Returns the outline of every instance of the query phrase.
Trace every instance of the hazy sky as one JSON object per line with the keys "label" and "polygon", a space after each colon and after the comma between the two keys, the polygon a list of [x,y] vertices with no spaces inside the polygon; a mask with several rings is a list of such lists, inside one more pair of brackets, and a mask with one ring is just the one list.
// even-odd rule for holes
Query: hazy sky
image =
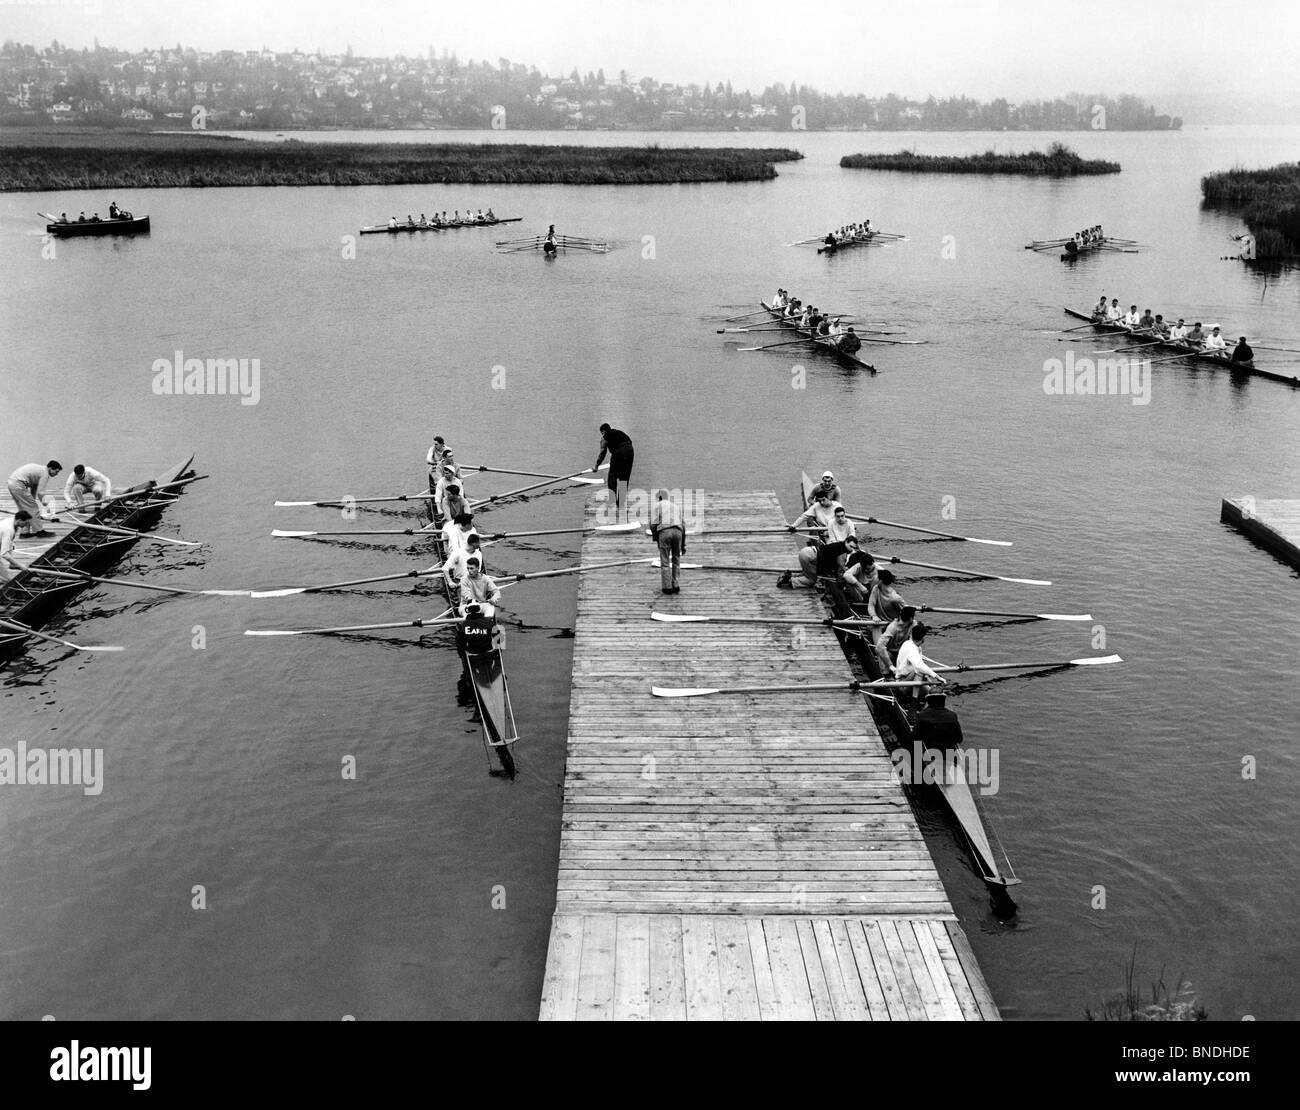
{"label": "hazy sky", "polygon": [[178,43],[202,49],[301,48],[383,55],[453,49],[463,58],[511,59],[554,73],[602,68],[684,83],[731,80],[738,89],[794,80],[829,91],[1022,98],[1081,91],[1195,94],[1201,98],[1255,91],[1272,100],[1300,95],[1300,0],[959,0],[501,0],[78,0],[0,0],[0,37],[46,45],[52,38],[77,47],[100,43],[128,49]]}

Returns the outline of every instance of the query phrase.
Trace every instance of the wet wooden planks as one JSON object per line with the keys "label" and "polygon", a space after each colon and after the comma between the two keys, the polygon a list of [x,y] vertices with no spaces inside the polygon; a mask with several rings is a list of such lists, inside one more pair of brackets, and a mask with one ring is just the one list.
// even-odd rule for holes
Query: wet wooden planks
{"label": "wet wooden planks", "polygon": [[1221,520],[1234,526],[1293,567],[1300,569],[1300,499],[1263,499],[1248,496],[1222,500]]}
{"label": "wet wooden planks", "polygon": [[[775,589],[777,570],[797,565],[775,494],[709,492],[694,523],[708,528],[767,529],[769,534],[688,537],[685,562],[771,568],[763,573],[684,570],[680,595],[661,594],[657,569],[640,566],[585,575],[580,584],[556,907],[541,1012],[546,1019],[977,1019],[998,1017],[861,695],[847,688],[852,675],[816,597],[807,589]],[[650,696],[650,687],[802,685],[843,683],[843,690],[661,699]],[[585,537],[583,563],[654,555],[648,536],[592,533]],[[793,618],[795,625],[667,624],[650,620],[650,610],[680,614]],[[603,523],[593,500],[586,523]]]}

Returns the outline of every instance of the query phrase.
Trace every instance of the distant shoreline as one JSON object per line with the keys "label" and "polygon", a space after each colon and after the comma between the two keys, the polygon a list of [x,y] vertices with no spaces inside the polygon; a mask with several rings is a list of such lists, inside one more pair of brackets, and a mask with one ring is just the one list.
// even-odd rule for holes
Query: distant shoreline
{"label": "distant shoreline", "polygon": [[296,186],[548,184],[618,185],[753,182],[776,178],[775,162],[802,159],[800,152],[783,148],[616,147],[527,144],[383,143],[332,143],[289,141],[273,147],[232,137],[180,132],[105,130],[24,134],[22,128],[0,132],[0,193],[111,189]]}

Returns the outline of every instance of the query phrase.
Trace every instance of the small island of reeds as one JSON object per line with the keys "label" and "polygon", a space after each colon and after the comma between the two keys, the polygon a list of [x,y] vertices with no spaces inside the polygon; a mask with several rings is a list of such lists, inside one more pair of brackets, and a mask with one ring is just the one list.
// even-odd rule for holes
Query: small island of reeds
{"label": "small island of reeds", "polygon": [[513,144],[263,142],[174,132],[134,133],[107,132],[37,138],[8,134],[0,138],[0,192],[183,187],[432,184],[530,184],[619,185],[762,181],[777,177],[774,162],[803,158],[799,152],[787,149],[560,146]]}
{"label": "small island of reeds", "polygon": [[991,150],[974,155],[922,155],[907,150],[892,154],[856,154],[842,157],[840,167],[898,171],[917,173],[992,174],[1062,177],[1116,173],[1121,172],[1121,164],[1102,160],[1084,160],[1075,151],[1059,143],[1052,143],[1045,152],[1033,151],[1022,153],[998,154]]}
{"label": "small island of reeds", "polygon": [[1256,258],[1293,258],[1300,255],[1300,162],[1253,170],[1238,168],[1202,177],[1202,194],[1208,204],[1238,211],[1256,241]]}

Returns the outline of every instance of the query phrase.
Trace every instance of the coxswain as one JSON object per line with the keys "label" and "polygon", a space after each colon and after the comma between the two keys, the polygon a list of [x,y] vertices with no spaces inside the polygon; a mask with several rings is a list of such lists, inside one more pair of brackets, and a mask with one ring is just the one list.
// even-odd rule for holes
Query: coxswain
{"label": "coxswain", "polygon": [[1073,237],[1064,244],[1064,250],[1069,254],[1077,253],[1078,249],[1078,245],[1077,238]]}
{"label": "coxswain", "polygon": [[833,473],[827,469],[822,475],[819,484],[809,493],[808,506],[816,501],[821,493],[826,493],[833,502],[842,502],[843,500],[840,488],[836,483]]}
{"label": "coxswain", "polygon": [[826,246],[835,246],[837,241],[834,232],[828,232],[823,241]]}
{"label": "coxswain", "polygon": [[942,691],[932,691],[926,694],[926,705],[917,716],[913,732],[913,739],[920,742],[925,749],[935,749],[945,751],[953,751],[961,745],[964,739],[962,729],[956,714],[945,706],[946,696]]}
{"label": "coxswain", "polygon": [[107,501],[112,495],[112,487],[110,479],[105,475],[80,463],[75,465],[65,485],[64,493],[66,502],[70,505],[84,507],[87,496],[97,501]]}
{"label": "coxswain", "polygon": [[[897,680],[906,682],[921,679],[927,679],[941,684],[947,681],[925,661],[922,646],[928,631],[927,625],[918,623],[912,626],[909,637],[900,646],[893,668],[893,674]],[[924,683],[915,689],[917,698],[925,697],[926,687]]]}
{"label": "coxswain", "polygon": [[62,470],[61,464],[56,460],[51,459],[44,465],[33,463],[19,467],[9,477],[7,483],[8,491],[18,510],[25,511],[28,515],[21,533],[29,537],[42,537],[54,534],[40,526],[43,515],[40,502],[41,485],[49,478],[56,477]]}
{"label": "coxswain", "polygon": [[1253,361],[1253,350],[1248,344],[1245,336],[1241,336],[1238,345],[1232,350],[1231,361],[1238,363],[1249,363]]}
{"label": "coxswain", "polygon": [[1202,324],[1198,320],[1184,336],[1184,341],[1190,345],[1199,348],[1203,345],[1205,338],[1202,328]]}
{"label": "coxswain", "polygon": [[495,581],[483,571],[481,555],[465,559],[465,573],[459,583],[460,600],[459,613],[463,618],[469,614],[471,606],[477,606],[477,611],[488,618],[495,614],[495,606],[501,598],[501,592]]}
{"label": "coxswain", "polygon": [[608,452],[610,463],[607,479],[607,488],[615,494],[616,518],[620,516],[634,461],[634,448],[631,438],[625,432],[613,428],[606,422],[598,428],[601,435],[598,457],[591,470],[597,472]]}
{"label": "coxswain", "polygon": [[1149,307],[1144,312],[1139,321],[1138,326],[1141,330],[1150,331],[1154,328],[1155,322],[1155,318]]}
{"label": "coxswain", "polygon": [[1204,339],[1204,349],[1211,352],[1222,352],[1227,350],[1227,343],[1221,332],[1220,325],[1212,325],[1211,334]]}

